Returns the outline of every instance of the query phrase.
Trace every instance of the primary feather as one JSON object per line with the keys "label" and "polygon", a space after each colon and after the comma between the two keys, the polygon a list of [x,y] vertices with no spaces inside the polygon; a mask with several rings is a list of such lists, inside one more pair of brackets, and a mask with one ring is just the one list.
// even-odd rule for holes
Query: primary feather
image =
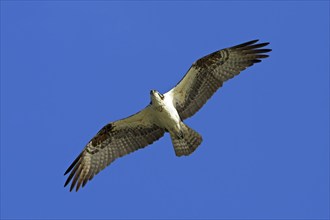
{"label": "primary feather", "polygon": [[174,104],[182,120],[183,120],[195,114],[217,90],[222,86],[224,82],[232,78],[237,75],[243,70],[252,65],[261,61],[260,59],[268,57],[266,53],[272,51],[269,49],[258,49],[270,44],[266,43],[254,44],[259,40],[254,40],[239,45],[214,52],[196,61],[190,68],[186,74],[178,84],[166,94],[171,94],[174,98]]}
{"label": "primary feather", "polygon": [[253,40],[239,45],[214,52],[194,62],[188,71],[178,84],[172,89],[163,95],[153,89],[151,92],[151,103],[144,109],[136,114],[124,119],[113,122],[105,126],[89,141],[84,149],[69,167],[64,174],[69,174],[64,186],[67,186],[71,181],[70,192],[75,186],[77,192],[82,185],[82,187],[97,174],[116,159],[151,144],[162,137],[165,132],[169,132],[172,140],[176,156],[189,155],[202,143],[202,137],[195,131],[182,122],[196,113],[217,90],[222,86],[224,82],[238,74],[243,70],[269,56],[266,53],[271,51],[271,49],[261,49],[270,43],[257,43],[258,40]]}

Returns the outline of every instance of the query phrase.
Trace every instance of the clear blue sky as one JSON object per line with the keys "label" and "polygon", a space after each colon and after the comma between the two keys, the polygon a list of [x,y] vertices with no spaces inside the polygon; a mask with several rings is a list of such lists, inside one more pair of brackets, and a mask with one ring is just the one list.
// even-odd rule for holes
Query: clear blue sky
{"label": "clear blue sky", "polygon": [[[325,219],[329,216],[329,1],[259,2],[228,1],[158,2],[55,1],[47,2],[1,1],[1,218],[225,218]],[[71,193],[63,185],[66,179],[63,173],[97,131],[108,122],[123,118],[140,110],[149,103],[149,90],[154,88],[164,93],[177,83],[195,60],[213,51],[255,39],[271,42],[271,56],[225,84],[202,110],[185,122],[204,136],[204,141],[193,155],[183,158],[176,157],[168,135],[151,146],[119,159],[99,174],[80,191]]]}

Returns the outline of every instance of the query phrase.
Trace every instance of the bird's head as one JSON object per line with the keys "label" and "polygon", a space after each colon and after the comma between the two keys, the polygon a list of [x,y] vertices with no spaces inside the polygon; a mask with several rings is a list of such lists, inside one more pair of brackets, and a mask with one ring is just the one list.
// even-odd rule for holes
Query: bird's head
{"label": "bird's head", "polygon": [[158,105],[162,103],[164,99],[164,95],[155,90],[151,90],[150,92],[151,104],[157,104],[155,105],[159,104]]}

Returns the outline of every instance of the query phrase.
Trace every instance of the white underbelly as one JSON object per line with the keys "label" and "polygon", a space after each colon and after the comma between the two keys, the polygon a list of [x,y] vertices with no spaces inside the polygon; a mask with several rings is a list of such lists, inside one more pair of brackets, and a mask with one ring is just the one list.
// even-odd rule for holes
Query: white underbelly
{"label": "white underbelly", "polygon": [[176,131],[174,132],[180,131],[180,122],[181,120],[177,111],[174,107],[173,105],[165,105],[160,108],[159,106],[159,109],[155,109],[155,121],[157,125],[166,129],[169,131]]}

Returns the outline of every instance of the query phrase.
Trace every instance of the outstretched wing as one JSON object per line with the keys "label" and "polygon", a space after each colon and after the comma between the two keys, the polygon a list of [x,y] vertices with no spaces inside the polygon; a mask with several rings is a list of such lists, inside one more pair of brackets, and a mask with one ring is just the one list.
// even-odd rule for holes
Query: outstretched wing
{"label": "outstretched wing", "polygon": [[149,105],[148,107],[136,114],[124,119],[110,123],[101,129],[94,138],[92,138],[85,148],[66,171],[64,175],[65,175],[71,172],[64,186],[68,185],[71,180],[72,180],[70,191],[76,186],[76,191],[78,191],[81,185],[84,187],[86,183],[107,166],[116,159],[137,150],[150,144],[162,137],[165,131],[163,129],[152,123],[152,118],[150,113],[151,109]]}
{"label": "outstretched wing", "polygon": [[165,96],[171,96],[173,100],[173,103],[177,110],[182,120],[183,120],[195,114],[217,90],[217,89],[221,87],[223,83],[237,75],[243,70],[255,63],[261,62],[260,59],[268,57],[265,53],[270,52],[272,49],[259,49],[269,44],[270,43],[263,43],[255,44],[259,40],[254,40],[236,46],[220,50],[210,54],[196,61],[190,68],[186,74],[176,86],[165,94]]}

